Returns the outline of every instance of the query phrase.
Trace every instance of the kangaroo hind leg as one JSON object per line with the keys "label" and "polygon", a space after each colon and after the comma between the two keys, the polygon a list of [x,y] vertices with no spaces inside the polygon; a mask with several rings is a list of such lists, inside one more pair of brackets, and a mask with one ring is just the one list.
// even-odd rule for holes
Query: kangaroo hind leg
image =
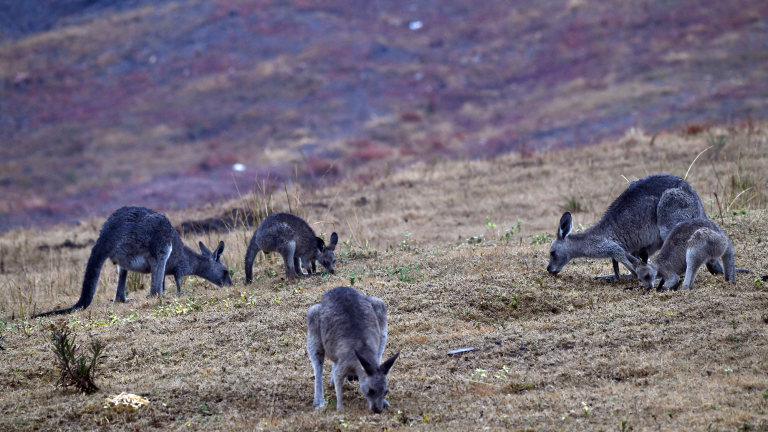
{"label": "kangaroo hind leg", "polygon": [[736,272],[741,269],[736,269],[735,264],[735,259],[734,252],[732,246],[726,250],[726,251],[722,257],[724,272],[724,277],[726,281],[730,282],[735,283],[735,276]]}
{"label": "kangaroo hind leg", "polygon": [[322,408],[325,404],[323,392],[323,377],[324,347],[322,343],[320,331],[320,314],[322,306],[319,303],[309,308],[307,315],[307,351],[313,367],[314,375],[314,392],[313,407],[317,409]]}
{"label": "kangaroo hind leg", "polygon": [[286,242],[281,246],[279,251],[283,257],[286,269],[286,279],[298,278],[295,268],[294,263],[294,258],[296,246],[296,242],[292,240],[287,242]]}
{"label": "kangaroo hind leg", "polygon": [[151,283],[150,296],[153,296],[163,294],[164,288],[165,270],[167,261],[171,254],[172,250],[172,246],[170,243],[167,247],[166,251],[161,252],[155,256],[150,264],[151,278]]}
{"label": "kangaroo hind leg", "polygon": [[117,288],[114,300],[114,302],[126,302],[133,299],[127,298],[126,297],[127,270],[118,265],[117,267],[118,273],[118,279]]}
{"label": "kangaroo hind leg", "polygon": [[686,290],[691,290],[697,273],[700,267],[707,261],[700,256],[701,252],[695,248],[690,248],[690,246],[686,252],[686,270],[684,279],[682,284],[681,289]]}

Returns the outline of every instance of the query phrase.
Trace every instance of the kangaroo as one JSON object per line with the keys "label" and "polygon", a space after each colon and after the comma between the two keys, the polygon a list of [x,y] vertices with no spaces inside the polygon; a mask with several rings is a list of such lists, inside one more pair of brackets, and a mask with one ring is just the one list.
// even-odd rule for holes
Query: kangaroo
{"label": "kangaroo", "polygon": [[39,314],[34,317],[65,314],[81,308],[86,309],[91,303],[96,291],[102,266],[108,258],[118,265],[118,281],[114,302],[125,302],[132,299],[126,298],[125,291],[128,270],[151,275],[150,297],[164,293],[164,280],[166,275],[173,275],[177,288],[177,293],[181,293],[182,276],[195,275],[203,278],[218,286],[232,285],[229,270],[220,260],[224,247],[224,242],[220,242],[218,247],[213,253],[200,242],[200,254],[185,246],[166,216],[149,209],[140,207],[122,207],[114,212],[101,227],[99,236],[91,252],[86,268],[80,299],[73,307]]}
{"label": "kangaroo", "polygon": [[685,274],[681,289],[691,289],[698,270],[705,263],[715,264],[722,257],[725,280],[734,283],[736,270],[733,245],[725,232],[714,222],[704,219],[694,219],[679,223],[668,235],[659,254],[649,261],[648,256],[644,251],[640,253],[640,260],[627,253],[627,258],[634,267],[638,277],[648,290],[652,290],[657,276],[662,279],[658,290],[669,288],[676,289],[680,280],[679,275]]}
{"label": "kangaroo", "polygon": [[359,378],[361,392],[367,397],[367,408],[378,414],[385,408],[389,408],[389,404],[384,398],[388,392],[386,376],[399,355],[399,352],[380,365],[387,340],[387,328],[386,307],[384,301],[375,297],[369,297],[352,288],[343,286],[332,289],[323,295],[320,303],[310,307],[307,313],[307,349],[314,370],[315,382],[313,407],[317,409],[322,408],[325,404],[323,393],[323,363],[326,355],[332,362],[331,383],[336,390],[337,402],[337,409],[343,409],[342,390],[345,378],[355,375]]}
{"label": "kangaroo", "polygon": [[[650,256],[662,247],[664,240],[671,230],[681,221],[697,218],[706,218],[706,213],[695,190],[683,179],[669,174],[656,174],[631,182],[626,190],[616,198],[596,224],[580,233],[571,234],[572,228],[572,215],[567,211],[561,217],[556,237],[550,248],[550,256],[547,271],[552,274],[558,274],[571,259],[583,257],[612,259],[614,274],[595,278],[609,280],[620,280],[619,263],[621,263],[634,274],[634,270],[626,256],[627,252],[637,256],[643,248]],[[715,275],[723,271],[718,263],[707,263],[708,269]]]}
{"label": "kangaroo", "polygon": [[338,233],[332,232],[330,244],[326,245],[322,238],[316,237],[315,233],[306,221],[295,215],[287,213],[276,213],[263,220],[255,231],[249,243],[245,257],[245,263],[246,283],[251,283],[253,279],[253,264],[259,249],[265,253],[276,252],[280,253],[284,261],[286,269],[286,279],[297,278],[304,275],[301,269],[302,265],[306,268],[309,274],[314,274],[316,270],[315,263],[316,259],[330,274],[334,273],[335,256],[334,251],[338,241]]}

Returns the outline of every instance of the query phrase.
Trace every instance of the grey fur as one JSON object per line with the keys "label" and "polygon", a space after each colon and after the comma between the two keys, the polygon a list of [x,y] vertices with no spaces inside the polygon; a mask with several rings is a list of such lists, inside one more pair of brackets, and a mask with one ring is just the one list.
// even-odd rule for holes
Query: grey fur
{"label": "grey fur", "polygon": [[382,364],[381,360],[387,340],[387,323],[385,303],[379,298],[369,297],[350,287],[337,287],[325,293],[320,303],[310,307],[307,313],[307,348],[315,376],[315,382],[313,406],[318,409],[324,406],[323,385],[322,373],[324,358],[328,357],[332,361],[331,382],[336,391],[337,401],[337,409],[343,409],[342,388],[345,379],[351,375],[356,375],[360,382],[360,389],[367,399],[367,407],[377,414],[385,408],[389,408],[389,404],[384,398],[388,391],[387,375],[398,356],[399,352]]}
{"label": "grey fur", "polygon": [[246,283],[251,283],[253,279],[253,264],[259,249],[265,253],[278,252],[283,257],[286,269],[286,279],[303,276],[302,265],[306,268],[310,275],[316,272],[315,261],[319,261],[321,265],[327,269],[329,273],[334,273],[335,256],[334,251],[338,241],[338,235],[334,232],[328,245],[317,236],[308,223],[298,216],[287,213],[276,213],[264,219],[255,231],[248,246],[245,257],[245,263]]}
{"label": "grey fur", "polygon": [[[635,272],[626,256],[627,252],[637,256],[642,249],[651,255],[662,247],[664,240],[671,230],[680,222],[694,218],[706,218],[706,213],[696,192],[684,179],[668,174],[657,174],[631,182],[629,186],[608,208],[602,217],[596,224],[580,233],[571,234],[572,228],[572,217],[568,211],[561,218],[557,235],[550,248],[550,257],[547,269],[551,274],[558,274],[571,259],[582,257],[597,258],[609,258],[613,260],[614,275],[606,277],[618,280],[620,276],[618,262]],[[711,272],[718,273],[722,271],[718,264],[715,266],[707,265]]]}
{"label": "grey fur", "polygon": [[118,266],[118,282],[114,302],[126,302],[125,290],[128,271],[151,274],[150,297],[164,293],[164,276],[173,274],[177,289],[177,293],[181,293],[182,276],[193,275],[201,277],[219,286],[232,284],[228,268],[219,261],[225,245],[222,241],[213,253],[200,242],[200,254],[185,246],[166,216],[149,209],[138,207],[122,207],[114,212],[103,225],[98,238],[91,252],[86,268],[80,299],[73,307],[44,313],[34,316],[38,317],[68,313],[80,308],[85,309],[90,305],[95,294],[102,266],[109,259]]}
{"label": "grey fur", "polygon": [[641,254],[640,260],[628,254],[627,258],[634,266],[638,277],[649,290],[654,288],[654,282],[657,277],[663,279],[658,289],[671,288],[676,288],[679,283],[679,275],[685,275],[681,289],[691,289],[698,269],[705,263],[716,264],[722,257],[725,280],[734,283],[736,270],[733,246],[727,234],[715,223],[706,219],[694,219],[679,223],[668,235],[661,250],[657,256],[649,261],[647,254]]}

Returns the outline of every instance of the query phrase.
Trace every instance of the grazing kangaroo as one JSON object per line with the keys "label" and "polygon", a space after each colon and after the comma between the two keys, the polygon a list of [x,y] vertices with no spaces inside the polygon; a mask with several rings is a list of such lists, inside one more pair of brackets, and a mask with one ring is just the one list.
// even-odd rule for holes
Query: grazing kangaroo
{"label": "grazing kangaroo", "polygon": [[[634,273],[633,268],[626,257],[627,252],[637,256],[643,248],[650,256],[662,247],[664,240],[671,230],[680,222],[694,218],[706,218],[706,213],[695,190],[683,179],[669,174],[657,174],[631,182],[629,186],[608,208],[600,220],[594,225],[579,233],[572,234],[572,215],[566,211],[561,218],[556,237],[550,248],[550,257],[547,269],[551,274],[558,274],[571,259],[582,257],[612,259],[614,274],[597,278],[608,280],[620,280],[619,262]],[[707,263],[708,268],[714,275],[723,271],[720,265]]]}
{"label": "grazing kangaroo", "polygon": [[245,260],[246,283],[251,283],[253,279],[253,264],[259,249],[265,253],[276,252],[280,253],[284,261],[286,269],[286,279],[296,278],[304,275],[301,269],[302,265],[306,268],[309,274],[316,273],[315,260],[319,261],[321,265],[327,269],[329,273],[334,273],[335,256],[334,251],[338,241],[337,233],[332,233],[330,244],[326,245],[322,238],[316,237],[315,233],[306,221],[295,215],[287,213],[276,213],[263,220],[255,231],[246,251]]}
{"label": "grazing kangaroo", "polygon": [[676,289],[680,279],[679,275],[685,274],[681,289],[691,289],[698,270],[705,263],[715,264],[722,257],[725,280],[735,283],[735,267],[734,248],[727,234],[714,222],[704,219],[694,219],[679,223],[668,235],[659,254],[649,261],[647,253],[641,251],[639,259],[627,253],[627,258],[635,268],[638,277],[645,286],[650,290],[654,288],[655,279],[658,275],[662,280],[657,290],[668,288]]}
{"label": "grazing kangaroo", "polygon": [[314,370],[315,382],[313,407],[320,408],[325,405],[323,393],[323,363],[326,356],[332,361],[331,382],[336,391],[337,401],[337,409],[343,409],[342,396],[342,388],[346,377],[356,375],[360,382],[360,389],[367,399],[367,407],[377,414],[385,408],[389,408],[389,404],[384,398],[388,392],[386,376],[400,353],[398,353],[380,365],[387,340],[387,323],[385,303],[379,298],[369,297],[350,287],[337,287],[325,293],[322,297],[321,302],[310,307],[307,313],[307,349]]}
{"label": "grazing kangaroo", "polygon": [[103,225],[87,263],[80,299],[73,307],[44,313],[34,316],[38,317],[69,313],[80,308],[85,309],[90,305],[95,294],[102,266],[107,259],[112,260],[118,267],[118,281],[114,302],[126,302],[125,290],[128,270],[151,275],[150,297],[164,293],[164,275],[173,275],[177,288],[177,293],[181,293],[182,276],[195,275],[203,278],[218,286],[232,285],[229,270],[220,260],[225,245],[222,241],[213,253],[200,242],[200,254],[185,246],[166,216],[149,209],[138,207],[122,207],[114,212]]}

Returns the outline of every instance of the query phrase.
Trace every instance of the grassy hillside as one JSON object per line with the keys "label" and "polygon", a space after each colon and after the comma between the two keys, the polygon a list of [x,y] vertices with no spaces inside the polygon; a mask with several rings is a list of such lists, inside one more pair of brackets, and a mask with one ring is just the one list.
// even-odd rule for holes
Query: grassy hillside
{"label": "grassy hillside", "polygon": [[[768,273],[766,190],[766,124],[749,129],[714,129],[708,134],[646,136],[633,131],[620,140],[578,150],[564,150],[522,158],[518,154],[488,161],[424,163],[369,182],[348,182],[316,190],[297,188],[272,192],[272,210],[299,210],[326,236],[335,229],[343,242],[336,274],[285,282],[279,257],[257,261],[254,285],[243,286],[242,259],[251,228],[184,238],[187,243],[226,241],[225,261],[234,271],[235,286],[221,290],[193,277],[185,280],[184,295],[147,299],[148,276],[129,280],[131,303],[112,305],[116,276],[113,264],[105,265],[96,299],[89,309],[55,320],[73,327],[83,345],[93,336],[108,344],[98,392],[89,396],[54,388],[58,380],[47,322],[20,319],[20,315],[75,303],[88,254],[103,218],[44,231],[17,229],[0,237],[0,385],[0,428],[21,430],[168,429],[286,430],[387,429],[408,426],[424,429],[615,430],[647,430],[768,428],[768,312],[768,292],[755,276]],[[712,216],[729,234],[737,251],[737,265],[756,273],[738,276],[735,286],[701,271],[693,291],[641,294],[630,280],[616,285],[593,281],[593,276],[610,273],[608,261],[577,259],[554,278],[545,272],[549,242],[563,208],[574,212],[575,225],[591,225],[630,179],[658,172],[686,174]],[[385,355],[402,352],[390,375],[390,410],[379,416],[366,411],[363,397],[352,383],[344,388],[346,411],[337,412],[325,377],[328,408],[315,412],[311,407],[313,374],[305,349],[305,312],[327,290],[343,283],[386,300],[391,335]],[[175,222],[218,215],[225,208],[252,207],[265,209],[270,197],[256,194],[233,202],[170,215]],[[104,398],[124,391],[145,396],[151,405],[134,414],[104,410]],[[451,358],[446,351],[471,346],[476,350]],[[690,164],[712,141],[724,146],[710,149]]]}

